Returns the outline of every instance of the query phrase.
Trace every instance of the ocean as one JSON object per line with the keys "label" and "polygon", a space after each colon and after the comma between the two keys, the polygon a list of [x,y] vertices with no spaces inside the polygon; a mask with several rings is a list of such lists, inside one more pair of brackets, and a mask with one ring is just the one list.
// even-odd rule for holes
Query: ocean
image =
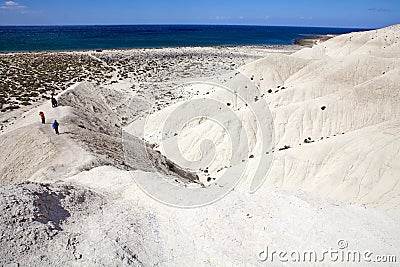
{"label": "ocean", "polygon": [[263,26],[233,26],[211,25],[112,25],[108,26],[0,26],[0,52],[52,51],[104,49],[145,48],[199,46],[232,46],[263,45],[292,45],[295,39],[311,36],[331,34],[341,34],[356,31],[361,31],[366,29],[334,28],[305,27]]}

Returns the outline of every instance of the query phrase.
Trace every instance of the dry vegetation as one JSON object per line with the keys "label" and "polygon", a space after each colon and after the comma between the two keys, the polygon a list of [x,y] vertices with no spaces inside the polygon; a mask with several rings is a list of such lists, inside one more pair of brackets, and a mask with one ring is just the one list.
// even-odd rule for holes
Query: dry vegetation
{"label": "dry vegetation", "polygon": [[89,81],[99,84],[116,83],[120,80],[128,80],[140,88],[139,90],[152,90],[162,87],[169,91],[175,80],[212,76],[224,71],[231,70],[260,57],[260,55],[242,53],[224,48],[207,48],[201,49],[189,48],[187,49],[157,49],[93,52],[64,52],[22,53],[0,54],[0,111],[5,112],[27,106],[39,101],[49,99],[52,93],[56,94],[79,81]]}
{"label": "dry vegetation", "polygon": [[249,56],[253,61],[254,57],[247,55],[236,55],[225,50],[212,52],[208,51],[181,51],[173,50],[150,50],[130,52],[115,52],[103,53],[96,55],[98,57],[109,65],[119,69],[120,71],[117,78],[120,80],[130,78],[137,82],[150,82],[157,83],[186,78],[214,75],[216,71],[231,70],[249,61]]}
{"label": "dry vegetation", "polygon": [[56,93],[62,91],[75,82],[81,80],[91,80],[100,82],[105,80],[105,75],[113,69],[103,65],[102,63],[88,55],[82,54],[52,53],[25,53],[23,54],[10,54],[0,55],[0,107],[2,112],[9,110],[17,109],[22,106],[26,106],[43,99],[49,99],[52,93]]}

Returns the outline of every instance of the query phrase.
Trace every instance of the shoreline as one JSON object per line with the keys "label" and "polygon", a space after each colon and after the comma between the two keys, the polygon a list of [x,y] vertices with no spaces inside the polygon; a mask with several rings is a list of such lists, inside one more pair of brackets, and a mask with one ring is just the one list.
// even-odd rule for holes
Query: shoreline
{"label": "shoreline", "polygon": [[[254,25],[211,25],[173,24],[167,25],[70,25],[44,26],[44,30],[39,26],[31,30],[25,26],[8,26],[16,28],[6,30],[1,34],[0,53],[21,52],[75,51],[140,49],[147,48],[158,49],[184,47],[225,47],[248,46],[283,46],[295,44],[295,40],[304,36],[317,36],[333,34],[346,34],[352,32],[364,31],[370,29],[356,28],[324,27],[310,27]],[[64,31],[64,27],[80,30]],[[50,31],[45,29],[52,27],[56,29]],[[20,42],[21,37],[25,42]]]}
{"label": "shoreline", "polygon": [[129,51],[152,50],[175,49],[210,49],[240,48],[276,49],[283,48],[294,48],[301,49],[301,47],[294,43],[295,39],[294,39],[292,44],[287,44],[265,45],[229,45],[223,46],[225,45],[211,46],[176,46],[154,47],[143,47],[121,48],[116,48],[94,49],[89,49],[67,50],[48,50],[16,51],[0,51],[0,55],[19,54],[23,54],[56,53],[78,53],[87,52],[91,53],[112,52],[117,52],[122,51],[124,52]]}

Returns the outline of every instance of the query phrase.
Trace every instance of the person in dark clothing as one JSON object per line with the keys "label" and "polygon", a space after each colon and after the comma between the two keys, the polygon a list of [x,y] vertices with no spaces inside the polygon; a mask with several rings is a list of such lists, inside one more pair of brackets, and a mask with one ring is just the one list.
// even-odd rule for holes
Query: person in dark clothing
{"label": "person in dark clothing", "polygon": [[53,130],[54,129],[56,134],[59,135],[59,128],[58,130],[59,126],[59,122],[58,124],[57,120],[54,120],[53,124],[52,125]]}
{"label": "person in dark clothing", "polygon": [[58,106],[58,102],[57,101],[52,94],[51,101],[52,107],[54,108]]}
{"label": "person in dark clothing", "polygon": [[40,110],[39,115],[41,118],[42,125],[43,124],[45,124],[45,116],[43,112],[41,111]]}

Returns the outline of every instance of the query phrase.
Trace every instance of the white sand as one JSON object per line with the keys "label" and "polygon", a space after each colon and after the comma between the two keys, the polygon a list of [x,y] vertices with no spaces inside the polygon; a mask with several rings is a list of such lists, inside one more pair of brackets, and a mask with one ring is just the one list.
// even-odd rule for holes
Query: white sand
{"label": "white sand", "polygon": [[[394,53],[400,51],[399,26],[384,29],[379,32],[356,33],[337,37],[311,49],[304,49],[290,56],[272,55],[240,68],[240,72],[249,77],[253,77],[254,82],[260,85],[259,97],[263,95],[272,109],[275,124],[276,148],[281,148],[288,144],[292,149],[276,152],[272,171],[267,179],[267,185],[289,187],[318,193],[331,198],[383,209],[399,215],[400,188],[399,141],[399,91],[400,57]],[[195,126],[191,125],[189,134],[184,132],[179,138],[180,149],[167,156],[173,159],[180,157],[181,152],[189,159],[198,159],[200,142],[204,139],[214,137],[217,154],[209,169],[212,177],[222,167],[236,164],[229,161],[231,155],[230,144],[224,137],[223,129],[217,137],[210,120],[205,120]],[[243,118],[244,124],[251,128],[249,136],[250,153],[257,157],[257,148],[260,142],[265,142],[258,133],[255,125],[250,123],[252,109],[240,102],[236,103],[229,92],[205,86],[202,90],[212,92],[207,97],[224,103],[229,102],[233,104],[232,108],[242,108],[238,113]],[[178,108],[196,114],[197,110],[183,107],[179,103],[152,115],[148,123],[147,132],[149,141],[167,145],[170,139],[157,135],[169,114]],[[259,119],[261,124],[267,124],[268,115]],[[316,142],[304,145],[304,140],[309,137]],[[228,127],[238,127],[232,123],[227,123]],[[235,153],[241,153],[243,149],[235,149]],[[248,155],[239,155],[243,159],[247,159]],[[266,92],[272,88],[273,94]],[[228,86],[236,80],[227,82]],[[247,96],[251,103],[253,97]],[[283,90],[276,86],[285,86]]]}
{"label": "white sand", "polygon": [[[85,82],[63,93],[60,99],[72,107],[60,107],[57,111],[45,109],[48,103],[27,113],[0,136],[2,150],[0,167],[3,184],[25,180],[54,182],[54,188],[33,188],[28,184],[1,188],[1,209],[6,212],[2,219],[2,263],[19,262],[23,265],[74,265],[97,266],[101,265],[222,266],[252,266],[265,265],[256,257],[267,245],[271,249],[290,251],[337,249],[337,240],[346,239],[350,249],[400,257],[400,164],[399,78],[400,70],[400,25],[375,31],[342,35],[309,49],[305,49],[290,55],[274,53],[213,80],[239,91],[241,99],[228,91],[209,84],[184,85],[173,92],[182,95],[164,108],[154,111],[145,124],[143,118],[151,100],[140,94],[131,94],[129,82],[105,86],[101,89]],[[115,128],[116,118],[130,116],[124,130],[144,138],[182,167],[196,171],[202,182],[207,183],[207,177],[220,177],[220,168],[233,173],[247,165],[243,181],[222,200],[201,208],[185,209],[166,206],[144,193],[134,179],[163,180],[137,146],[134,170],[130,172],[116,168],[121,157],[119,131]],[[63,230],[54,230],[48,225],[55,220],[53,214],[46,215],[50,222],[41,225],[37,220],[17,222],[15,228],[7,226],[10,212],[26,219],[42,212],[36,205],[34,192],[40,192],[40,199],[53,205],[50,196],[56,196],[55,214],[62,218],[60,225]],[[182,128],[179,116],[173,118],[167,129],[170,136],[160,135],[159,127],[173,111],[182,108],[182,115],[195,117],[202,110],[214,115],[225,128],[208,119],[198,119]],[[264,145],[269,150],[274,150],[272,166],[264,184],[253,194],[249,193],[251,179],[257,166],[272,158],[272,153],[265,159]],[[40,109],[61,121],[61,130],[74,133],[56,137],[50,129],[34,123]],[[197,106],[192,104],[204,98],[216,100],[235,112],[239,120],[227,118],[226,113],[213,110],[209,105]],[[240,141],[247,137],[246,150],[232,142],[225,132],[237,132]],[[182,155],[188,160],[205,159],[209,164],[208,175],[201,171],[205,166],[182,160]],[[262,114],[264,100],[269,104],[271,115],[252,117],[253,113]],[[259,91],[244,90],[247,84],[242,75],[259,87]],[[33,233],[49,234],[54,232],[58,234],[46,240],[34,237]],[[274,124],[274,135],[263,135],[262,127],[270,128]],[[202,142],[205,138],[214,141],[213,145],[202,149]],[[7,201],[15,198],[25,204],[21,207]],[[30,242],[34,245],[31,251],[19,249]],[[71,216],[60,216],[65,208]],[[179,147],[174,150],[167,147],[177,143]],[[27,235],[17,239],[21,231]],[[287,144],[290,148],[279,152]],[[163,161],[160,154],[155,160]]]}

